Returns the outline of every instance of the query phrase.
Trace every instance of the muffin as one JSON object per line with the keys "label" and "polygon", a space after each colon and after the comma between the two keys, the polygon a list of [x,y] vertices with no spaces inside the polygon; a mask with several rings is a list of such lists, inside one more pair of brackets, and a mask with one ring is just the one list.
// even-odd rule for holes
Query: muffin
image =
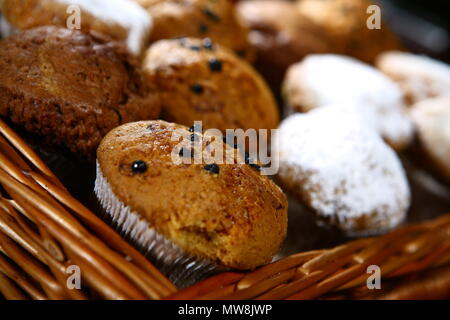
{"label": "muffin", "polygon": [[238,128],[271,129],[277,127],[279,120],[278,108],[272,94],[259,74],[255,72],[253,68],[226,48],[214,43],[209,39],[180,38],[182,39],[161,40],[153,44],[147,51],[143,64],[143,68],[148,81],[156,85],[160,94],[162,107],[161,119],[189,126],[196,120],[202,121],[204,129],[215,128],[222,130]]}
{"label": "muffin", "polygon": [[149,258],[178,285],[183,286],[211,271],[225,268],[242,269],[252,269],[270,261],[279,248],[286,234],[287,220],[287,203],[285,195],[270,179],[262,175],[255,167],[242,163],[239,154],[232,165],[211,162],[206,156],[202,161],[194,162],[192,150],[206,150],[212,140],[219,143],[224,152],[235,153],[234,148],[222,142],[222,136],[215,139],[207,138],[201,133],[183,126],[158,120],[129,123],[116,128],[106,135],[97,150],[97,178],[95,184],[95,192],[102,206],[122,233],[148,254]]}
{"label": "muffin", "polygon": [[349,57],[338,55],[325,54],[307,56],[302,62],[292,65],[287,72],[283,85],[283,94],[286,104],[295,111],[306,112],[315,108],[331,104],[346,104],[357,105],[359,110],[364,114],[364,118],[369,121],[390,145],[397,150],[402,150],[411,142],[414,132],[412,122],[403,101],[403,95],[400,87],[378,70],[370,66]]}
{"label": "muffin", "polygon": [[415,124],[417,128],[417,138],[419,146],[419,150],[425,161],[429,170],[437,177],[446,183],[450,183],[450,95],[421,101],[417,103],[413,106],[412,115]]}
{"label": "muffin", "polygon": [[282,80],[286,70],[290,65],[299,61],[307,54],[331,52],[333,49],[329,47],[329,42],[326,38],[322,36],[321,28],[317,26],[308,19],[301,16],[297,11],[295,2],[274,0],[255,0],[251,1],[242,1],[237,4],[237,9],[238,15],[243,24],[249,28],[249,42],[256,50],[256,67],[274,87],[278,87]]}
{"label": "muffin", "polygon": [[297,2],[298,13],[322,29],[321,36],[328,40],[333,53],[338,53],[348,55],[369,63],[373,63],[378,54],[384,51],[400,49],[401,45],[383,20],[379,29],[368,29],[368,20],[370,16],[367,11],[369,6],[374,3],[366,0],[303,0]]}
{"label": "muffin", "polygon": [[243,58],[251,60],[253,56],[247,41],[247,30],[236,18],[234,6],[230,0],[135,0],[145,8],[153,19],[154,23],[154,28],[150,38],[152,42],[163,39],[168,39],[180,37],[195,37],[199,38],[208,37],[222,45],[229,48]]}
{"label": "muffin", "polygon": [[2,11],[7,21],[14,27],[21,30],[29,29],[41,26],[53,25],[70,28],[69,24],[73,22],[71,18],[72,12],[68,10],[69,6],[77,6],[80,10],[80,27],[83,32],[92,32],[103,35],[106,40],[113,40],[125,43],[128,52],[134,55],[139,55],[145,47],[152,27],[152,23],[151,19],[145,11],[138,5],[131,0],[4,0],[0,2]]}
{"label": "muffin", "polygon": [[359,115],[350,111],[343,105],[331,105],[302,114],[297,113],[284,120],[280,126],[277,151],[279,155],[280,167],[278,179],[282,186],[304,205],[316,214],[319,224],[335,227],[348,236],[363,236],[385,232],[399,225],[404,219],[410,203],[410,192],[407,180],[400,161],[395,153],[379,136],[376,132],[359,120]]}
{"label": "muffin", "polygon": [[95,151],[103,136],[109,131],[122,123],[156,118],[159,114],[160,108],[159,99],[151,83],[144,81],[139,69],[134,67],[122,56],[116,53],[110,45],[99,43],[91,36],[78,31],[50,26],[27,30],[0,42],[0,115],[23,128],[29,133],[43,138],[42,143],[65,147],[83,159],[95,159]]}
{"label": "muffin", "polygon": [[408,104],[412,105],[417,102],[429,98],[450,95],[450,65],[433,59],[426,56],[403,52],[394,51],[382,53],[377,59],[376,66],[387,75],[400,85],[406,96]]}

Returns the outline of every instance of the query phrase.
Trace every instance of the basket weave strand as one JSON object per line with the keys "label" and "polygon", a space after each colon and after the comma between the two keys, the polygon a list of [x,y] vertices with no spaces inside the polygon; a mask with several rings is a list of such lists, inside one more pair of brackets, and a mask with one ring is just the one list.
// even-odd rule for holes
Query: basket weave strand
{"label": "basket weave strand", "polygon": [[[16,283],[22,290],[33,293],[32,298],[68,298],[84,298],[77,290],[68,290],[65,282],[67,278],[66,267],[72,264],[79,266],[83,272],[83,278],[91,289],[102,297],[112,299],[135,299],[160,298],[176,291],[175,287],[154,266],[95,215],[70,195],[58,180],[30,148],[5,123],[0,121],[0,182],[9,197],[2,195],[0,201],[1,205],[0,244],[6,262],[0,270],[12,280],[24,271],[30,278],[21,277],[21,281]],[[6,257],[16,264],[7,263]],[[38,282],[40,289],[33,282]]]}
{"label": "basket weave strand", "polygon": [[[172,295],[169,299],[307,299],[321,298],[330,293],[338,293],[343,290],[358,292],[360,297],[377,296],[365,287],[368,276],[367,267],[371,265],[376,265],[380,267],[382,279],[390,279],[417,273],[424,270],[448,265],[450,261],[450,215],[447,214],[433,221],[407,226],[379,238],[371,238],[354,241],[332,249],[296,254],[268,265],[250,273],[229,273],[218,275]],[[433,284],[429,294],[438,289],[450,296],[450,272],[445,268],[438,271],[429,281]],[[410,286],[402,291],[402,298],[427,295],[425,289],[428,285],[425,278],[421,286]],[[379,297],[396,298],[394,294],[389,296],[387,291],[380,291]]]}
{"label": "basket weave strand", "polygon": [[[380,237],[356,240],[331,249],[319,250],[295,254],[250,272],[225,272],[178,292],[171,282],[143,256],[79,201],[72,197],[56,176],[52,173],[27,144],[0,119],[0,292],[6,299],[163,299],[304,299],[325,298],[329,299],[356,298],[360,299],[375,298],[450,298],[450,214],[442,216],[435,220],[407,226]],[[77,265],[82,270],[83,290],[71,290],[67,288],[67,267]],[[367,267],[371,265],[378,265],[381,271],[383,290],[367,290],[366,283],[368,277]]]}

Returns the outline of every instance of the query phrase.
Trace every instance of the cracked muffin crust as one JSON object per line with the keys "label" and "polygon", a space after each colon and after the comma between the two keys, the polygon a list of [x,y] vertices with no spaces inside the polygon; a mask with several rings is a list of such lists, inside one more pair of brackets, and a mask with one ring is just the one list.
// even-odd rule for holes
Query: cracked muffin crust
{"label": "cracked muffin crust", "polygon": [[152,23],[151,19],[145,11],[138,5],[131,0],[4,0],[0,3],[0,7],[7,21],[15,28],[21,30],[25,30],[37,27],[51,25],[66,27],[68,23],[73,23],[72,17],[74,12],[69,10],[69,6],[77,6],[80,10],[80,31],[94,33],[98,37],[104,37],[105,42],[112,40],[123,43],[130,54],[137,56],[141,54],[148,42],[148,38],[152,27]]}
{"label": "cracked muffin crust", "polygon": [[248,60],[252,60],[253,56],[248,43],[247,38],[248,31],[237,19],[234,6],[229,0],[135,0],[145,8],[153,19],[154,23],[154,29],[150,37],[152,42],[163,39],[169,39],[179,37],[199,37],[197,38],[209,37],[214,41],[232,50],[240,56]]}
{"label": "cracked muffin crust", "polygon": [[369,16],[368,8],[375,3],[371,1],[365,0],[303,0],[297,2],[297,8],[300,16],[308,19],[318,27],[322,29],[321,35],[329,42],[330,52],[343,54],[351,56],[368,63],[373,63],[379,53],[390,50],[397,50],[401,48],[401,45],[384,21],[380,21],[380,29],[369,29],[367,25]]}
{"label": "cracked muffin crust", "polygon": [[[198,258],[210,260],[228,268],[251,269],[270,261],[280,246],[286,234],[287,222],[287,200],[280,188],[250,165],[237,163],[233,164],[185,164],[172,161],[172,154],[181,158],[186,156],[177,149],[179,141],[171,137],[177,130],[186,135],[194,134],[186,127],[158,120],[136,122],[123,125],[113,130],[104,138],[97,152],[98,170],[96,185],[96,193],[101,203],[109,196],[105,195],[102,180],[106,180],[117,200],[109,206],[114,209],[122,206],[121,212],[128,209],[139,217],[133,221],[146,221],[146,227],[137,228],[124,225],[123,227],[133,233],[140,244],[145,243],[152,229],[180,247],[183,251]],[[166,247],[165,256],[171,256],[172,249]],[[227,152],[235,152],[231,146],[225,145]],[[123,215],[122,221],[127,220],[127,215]]]}
{"label": "cracked muffin crust", "polygon": [[181,38],[182,39],[161,40],[153,44],[147,52],[144,60],[143,68],[149,82],[155,83],[160,93],[162,108],[161,119],[190,126],[195,120],[202,120],[204,128],[216,128],[221,130],[239,128],[246,129],[250,128],[259,129],[263,128],[270,129],[277,127],[279,120],[278,110],[274,97],[260,75],[256,73],[252,67],[227,49],[207,39]]}
{"label": "cracked muffin crust", "polygon": [[87,34],[58,27],[42,27],[22,32],[0,42],[0,115],[19,125],[29,132],[45,138],[46,142],[55,145],[62,145],[83,158],[95,160],[95,151],[103,136],[114,127],[126,122],[157,118],[160,110],[159,100],[150,82],[143,81],[140,71],[132,66],[126,59],[116,53],[111,46],[100,43]]}
{"label": "cracked muffin crust", "polygon": [[274,0],[252,0],[250,1],[240,1],[237,5],[237,12],[240,19],[249,29],[249,42],[256,50],[256,66],[270,83],[276,85],[280,83],[287,68],[292,64],[297,62],[307,54],[316,53],[324,53],[333,50],[329,46],[328,41],[323,35],[320,28],[313,23],[308,19],[301,16],[297,10],[295,2]]}

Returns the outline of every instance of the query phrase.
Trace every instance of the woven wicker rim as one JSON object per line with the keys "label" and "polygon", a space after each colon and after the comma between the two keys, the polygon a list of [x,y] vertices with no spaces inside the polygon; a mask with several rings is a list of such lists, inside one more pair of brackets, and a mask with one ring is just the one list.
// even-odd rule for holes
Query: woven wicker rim
{"label": "woven wicker rim", "polygon": [[[379,265],[383,279],[393,279],[432,269],[437,271],[430,279],[420,280],[393,290],[383,292],[383,298],[406,298],[421,293],[442,291],[450,288],[450,214],[444,215],[435,220],[407,226],[383,236],[358,240],[330,249],[295,254],[251,272],[225,272],[178,292],[174,285],[143,256],[75,198],[71,196],[58,179],[24,141],[0,119],[0,183],[6,193],[0,193],[0,292],[8,299],[87,299],[92,297],[111,299],[309,299],[334,296],[338,298],[341,291],[359,292],[360,297],[374,297],[372,292],[364,290],[368,276],[367,267],[371,265]],[[71,290],[67,288],[67,267],[77,265],[82,270],[83,284],[89,290]]]}

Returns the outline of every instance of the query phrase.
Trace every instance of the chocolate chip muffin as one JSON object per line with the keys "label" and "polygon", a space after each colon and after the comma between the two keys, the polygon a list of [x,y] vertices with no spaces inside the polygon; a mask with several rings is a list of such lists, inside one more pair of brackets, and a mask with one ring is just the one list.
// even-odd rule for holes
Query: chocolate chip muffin
{"label": "chocolate chip muffin", "polygon": [[[287,220],[287,200],[281,189],[254,167],[237,161],[232,164],[223,164],[206,161],[193,162],[190,153],[195,140],[201,148],[211,146],[203,134],[183,126],[160,121],[144,121],[122,125],[108,133],[100,145],[97,154],[97,175],[95,191],[103,207],[122,233],[137,243],[164,272],[168,270],[173,280],[185,281],[216,266],[240,269],[252,269],[270,261],[279,248],[286,234]],[[234,148],[223,143],[219,136],[216,142],[220,142],[225,152],[234,153]],[[183,141],[188,143],[183,148]]]}
{"label": "chocolate chip muffin", "polygon": [[41,26],[52,25],[71,28],[78,28],[73,18],[75,15],[73,8],[78,8],[80,13],[79,28],[84,32],[92,32],[105,37],[105,41],[113,40],[124,43],[130,54],[139,55],[147,44],[152,25],[151,19],[145,11],[137,4],[130,0],[4,0],[0,2],[0,7],[7,21],[16,29],[24,30]]}
{"label": "chocolate chip muffin", "polygon": [[103,136],[109,131],[122,123],[139,120],[156,118],[159,114],[160,108],[159,100],[150,82],[143,80],[141,72],[123,57],[117,54],[111,46],[100,43],[90,36],[80,32],[51,26],[24,31],[0,42],[0,115],[23,128],[30,133],[44,138],[46,143],[54,145],[64,146],[84,159],[95,159],[95,151]]}
{"label": "chocolate chip muffin", "polygon": [[278,110],[273,96],[266,84],[250,65],[236,56],[226,48],[214,43],[209,39],[180,38],[182,39],[161,40],[153,44],[147,51],[143,66],[147,78],[150,83],[155,83],[159,90],[162,106],[161,119],[190,126],[195,120],[202,120],[204,128],[216,128],[220,130],[239,128],[246,129],[276,128],[279,120]]}
{"label": "chocolate chip muffin", "polygon": [[195,37],[199,38],[208,37],[222,45],[229,48],[245,59],[251,60],[253,56],[247,41],[247,29],[236,19],[234,5],[228,0],[135,0],[145,8],[153,19],[154,23],[154,28],[151,34],[151,41],[181,37]]}
{"label": "chocolate chip muffin", "polygon": [[325,38],[329,41],[331,52],[349,55],[365,62],[373,63],[377,55],[384,51],[391,50],[395,50],[401,47],[398,41],[384,21],[381,20],[380,29],[372,29],[368,28],[369,16],[367,9],[375,3],[365,0],[303,0],[297,2],[298,11],[301,16],[306,18],[322,29],[321,36]]}

